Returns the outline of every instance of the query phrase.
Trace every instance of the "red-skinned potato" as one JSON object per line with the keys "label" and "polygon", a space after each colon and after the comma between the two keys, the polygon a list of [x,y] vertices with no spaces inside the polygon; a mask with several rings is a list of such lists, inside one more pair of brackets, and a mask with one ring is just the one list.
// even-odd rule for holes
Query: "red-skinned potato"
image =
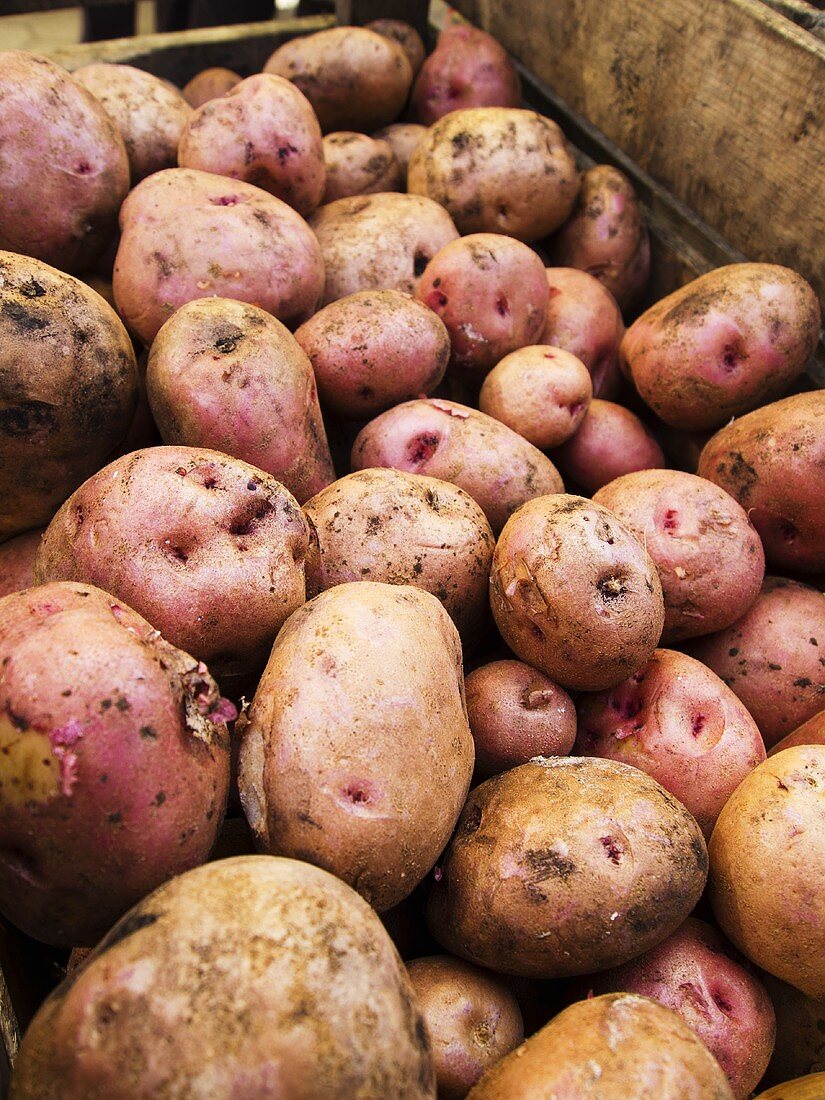
{"label": "red-skinned potato", "polygon": [[591,374],[594,398],[614,398],[618,392],[621,375],[619,367],[619,349],[625,330],[621,314],[614,298],[597,279],[585,272],[570,268],[546,268],[549,296],[545,325],[539,343],[560,347],[581,359]]}
{"label": "red-skinned potato", "polygon": [[705,479],[681,471],[649,470],[626,474],[600,488],[592,498],[615,514],[644,544],[656,566],[662,586],[665,603],[665,625],[662,639],[667,643],[720,631],[738,620],[756,600],[764,577],[764,553],[761,543],[744,510],[727,492]]}
{"label": "red-skinned potato", "polygon": [[661,448],[652,434],[636,414],[615,402],[594,398],[589,404],[576,432],[554,452],[554,459],[573,482],[591,494],[618,478],[640,470],[659,469],[665,466],[665,458]]}
{"label": "red-skinned potato", "polygon": [[6,917],[36,939],[64,946],[93,944],[126,909],[166,879],[205,861],[217,836],[226,802],[229,774],[229,743],[225,721],[234,715],[204,665],[168,643],[146,620],[105,592],[86,584],[58,583],[31,588],[0,599],[0,743],[0,907]]}
{"label": "red-skinned potato", "polygon": [[765,748],[756,724],[738,698],[703,664],[679,652],[658,648],[646,666],[609,691],[581,696],[578,706],[578,730],[575,753],[620,761],[645,771],[686,806],[709,839],[719,813],[737,786],[765,757]]}
{"label": "red-skinned potato", "polygon": [[477,775],[484,779],[525,763],[538,756],[566,756],[572,749],[576,735],[576,709],[568,693],[544,675],[523,662],[514,660],[499,660],[479,667],[468,674],[465,681],[465,692],[469,722],[475,745]]}
{"label": "red-skinned potato", "polygon": [[768,576],[764,581],[756,600],[742,617],[725,630],[690,644],[690,653],[707,665],[736,693],[753,716],[768,749],[822,709],[825,684],[825,595],[806,585],[782,578]]}
{"label": "red-skinned potato", "polygon": [[44,528],[38,528],[12,538],[0,545],[0,597],[31,587],[34,583],[34,561]]}
{"label": "red-skinned potato", "polygon": [[259,73],[241,81],[220,98],[209,100],[193,113],[181,135],[178,156],[179,167],[196,169],[248,182],[276,196],[306,218],[322,201],[325,183],[325,167],[320,126],[309,101],[292,83],[273,74]]}
{"label": "red-skinned potato", "polygon": [[543,494],[560,492],[563,487],[558,472],[547,457],[500,422],[466,406],[440,398],[407,402],[387,411],[366,425],[357,436],[352,451],[352,465],[355,470],[385,466],[412,473],[419,473],[451,482],[463,489],[481,506],[494,532],[498,533],[510,515],[526,501]]}
{"label": "red-skinned potato", "polygon": [[825,389],[799,394],[765,406],[733,421],[714,435],[702,450],[697,473],[725,489],[746,509],[761,538],[768,563],[776,568],[821,573],[825,568],[825,509],[821,505],[825,492]]}
{"label": "red-skinned potato", "polygon": [[372,137],[386,142],[392,150],[401,170],[401,176],[403,185],[399,190],[406,190],[406,184],[408,165],[414,150],[426,131],[426,127],[413,123],[393,123],[374,132]]}
{"label": "red-skinned potato", "polygon": [[415,291],[415,296],[437,314],[448,329],[452,348],[451,361],[458,370],[484,375],[507,354],[519,348],[536,343],[543,328],[548,298],[548,290],[542,262],[534,251],[519,241],[499,234],[478,233],[450,242],[435,255],[424,270]]}
{"label": "red-skinned potato", "polygon": [[400,167],[388,142],[353,131],[335,131],[323,137],[323,153],[326,170],[326,182],[322,202],[327,204],[343,197],[365,194],[403,191],[403,181]]}
{"label": "red-skinned potato", "polygon": [[418,73],[425,58],[425,47],[421,37],[414,27],[402,20],[389,18],[383,18],[374,20],[366,24],[366,28],[395,42],[400,46],[408,58],[414,78]]}
{"label": "red-skinned potato", "polygon": [[823,709],[794,730],[771,748],[767,755],[771,756],[785,749],[801,745],[812,744],[825,745],[825,709]]}
{"label": "red-skinned potato", "polygon": [[282,482],[301,504],[335,479],[311,363],[287,328],[262,309],[241,302],[215,297],[188,302],[169,319],[154,339],[149,357],[146,379],[153,414],[165,443],[216,449],[258,467]]}
{"label": "red-skinned potato", "polygon": [[451,835],[469,787],[473,764],[473,745],[464,706],[461,646],[455,627],[437,598],[412,586],[365,582],[340,585],[320,594],[293,615],[278,636],[253,701],[241,745],[239,783],[243,808],[260,848],[273,854],[298,856],[336,873],[361,893],[380,912],[404,899],[430,870]]}
{"label": "red-skinned potato", "polygon": [[522,1015],[514,996],[502,981],[483,969],[447,955],[417,958],[407,964],[407,971],[429,1034],[435,1069],[439,1100],[462,1100],[485,1071],[523,1042],[524,1034]]}
{"label": "red-skinned potato", "polygon": [[720,267],[696,279],[653,305],[628,329],[621,346],[621,357],[641,397],[665,423],[693,430],[719,428],[729,420],[779,397],[803,370],[816,345],[821,325],[819,304],[812,288],[801,276],[787,268],[772,264],[744,263]]}
{"label": "red-skinned potato", "polygon": [[529,501],[509,519],[497,542],[490,581],[491,606],[500,633],[516,655],[567,689],[597,691],[613,686],[643,667],[653,654],[661,634],[665,614],[661,587],[653,562],[640,542],[606,509],[582,497],[558,493]]}
{"label": "red-skinned potato", "polygon": [[[157,1098],[288,1097],[292,1100],[338,1100],[345,1097],[380,1097],[384,1100],[436,1100],[435,1079],[427,1035],[406,972],[377,916],[348,886],[325,872],[298,861],[258,856],[244,856],[208,864],[172,881],[137,904],[43,1006],[23,1040],[11,1088],[15,1100],[64,1099],[153,1100]],[[171,1054],[160,1055],[157,1035],[162,1034]]]}
{"label": "red-skinned potato", "polygon": [[203,70],[196,74],[182,89],[183,96],[193,108],[198,108],[211,99],[219,97],[225,94],[241,81],[242,77],[234,71],[221,67],[212,67]]}

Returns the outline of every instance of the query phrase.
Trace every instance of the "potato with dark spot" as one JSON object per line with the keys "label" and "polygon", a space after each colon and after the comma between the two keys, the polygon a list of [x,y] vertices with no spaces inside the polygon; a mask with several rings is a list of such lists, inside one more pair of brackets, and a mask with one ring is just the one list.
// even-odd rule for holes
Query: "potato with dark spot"
{"label": "potato with dark spot", "polygon": [[367,582],[340,585],[323,592],[293,614],[278,636],[253,701],[241,745],[239,783],[243,808],[260,848],[273,854],[292,855],[324,867],[348,882],[380,912],[398,904],[423,880],[450,837],[468,791],[473,767],[473,746],[464,703],[461,643],[453,623],[435,596],[410,586]]}
{"label": "potato with dark spot", "polygon": [[366,469],[340,479],[306,503],[303,510],[310,526],[310,544],[306,565],[308,597],[345,582],[368,581],[411,585],[436,595],[453,620],[466,646],[479,640],[489,617],[487,589],[495,537],[480,507],[466,492],[442,480],[389,469]]}
{"label": "potato with dark spot", "polygon": [[391,148],[387,142],[353,131],[335,131],[323,137],[323,155],[326,168],[326,183],[322,200],[326,204],[343,197],[365,194],[403,191],[403,181],[400,167]]}
{"label": "potato with dark spot", "polygon": [[83,480],[96,471],[127,433],[137,404],[138,374],[132,342],[113,308],[82,282],[27,256],[0,251],[0,541],[48,522],[58,506]]}
{"label": "potato with dark spot", "polygon": [[82,968],[71,974],[42,1007],[23,1040],[10,1091],[15,1100],[42,1100],[47,1096],[70,1100],[157,1100],[161,1097],[213,1100],[226,1097],[301,1100],[435,1100],[436,1088],[428,1039],[405,969],[375,913],[346,885],[325,872],[298,861],[258,856],[244,856],[209,864],[172,881],[140,902],[101,942]]}
{"label": "potato with dark spot", "polygon": [[44,528],[38,528],[8,540],[0,545],[0,597],[31,587],[34,583],[34,561]]}
{"label": "potato with dark spot", "polygon": [[594,398],[614,398],[618,392],[621,378],[619,366],[619,349],[625,330],[621,314],[614,298],[598,280],[585,272],[570,268],[546,268],[549,293],[546,321],[539,343],[559,347],[578,357],[586,366],[591,374]]}
{"label": "potato with dark spot", "polygon": [[304,563],[309,530],[297,502],[279,482],[255,467],[215,451],[184,447],[151,447],[117,459],[83,484],[66,502],[46,529],[36,558],[35,575],[39,583],[56,580],[77,581],[99,585],[146,616],[172,642],[209,664],[217,676],[240,676],[262,668],[274,638],[286,618],[305,601]]}
{"label": "potato with dark spot", "polygon": [[560,226],[569,215],[579,189],[579,175],[567,142],[557,124],[533,111],[501,107],[479,107],[451,112],[433,125],[416,148],[408,169],[408,191],[435,200],[446,208],[461,233],[500,233],[528,242],[539,240]]}
{"label": "potato with dark spot", "polygon": [[222,698],[205,666],[167,642],[145,619],[107,593],[85,584],[57,583],[28,589],[0,599],[0,907],[5,917],[35,938],[60,946],[92,945],[126,909],[165,880],[206,860],[217,836],[226,802],[229,779],[229,740],[225,722],[235,716],[234,707]]}
{"label": "potato with dark spot", "polygon": [[241,81],[242,77],[234,71],[221,67],[212,67],[200,71],[182,88],[182,95],[193,108],[198,108],[211,99],[217,98],[225,94]]}
{"label": "potato with dark spot", "polygon": [[558,493],[529,501],[507,522],[497,542],[490,581],[491,608],[503,638],[516,655],[567,689],[598,691],[614,686],[647,664],[659,641],[664,619],[662,590],[654,564],[644,547],[620,521],[606,509],[582,497]]}
{"label": "potato with dark spot", "polygon": [[707,873],[707,851],[699,827],[686,809],[645,773],[626,765],[598,759],[538,758],[484,782],[470,793],[449,846],[437,867],[428,903],[428,923],[434,936],[448,951],[498,972],[536,978],[554,978],[592,973],[628,961],[662,941],[686,918],[702,893]]}
{"label": "potato with dark spot", "polygon": [[366,28],[395,42],[401,47],[409,60],[414,78],[418,74],[425,57],[425,46],[421,37],[414,27],[402,20],[390,18],[383,18],[374,20],[366,24]]}
{"label": "potato with dark spot", "polygon": [[417,145],[426,132],[427,128],[416,123],[394,123],[375,131],[372,138],[383,140],[391,147],[401,171],[402,185],[399,189],[405,192],[408,166],[411,156]]}

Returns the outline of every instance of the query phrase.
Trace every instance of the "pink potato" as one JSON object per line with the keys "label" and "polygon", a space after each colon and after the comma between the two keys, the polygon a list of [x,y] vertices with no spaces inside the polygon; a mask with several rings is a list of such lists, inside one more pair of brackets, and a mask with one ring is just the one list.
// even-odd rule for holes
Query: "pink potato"
{"label": "pink potato", "polygon": [[707,1046],[725,1072],[736,1100],[748,1100],[765,1072],[773,1050],[777,1021],[773,1006],[764,985],[732,958],[733,951],[713,925],[689,917],[667,940],[635,960],[587,979],[587,985],[597,995],[613,992],[625,992],[647,997],[676,1012]]}
{"label": "pink potato", "polygon": [[400,167],[388,142],[353,131],[337,131],[327,134],[323,139],[323,155],[326,168],[326,183],[322,200],[326,204],[343,197],[365,194],[401,191],[403,182]]}
{"label": "pink potato", "polygon": [[494,532],[499,532],[510,515],[526,501],[543,494],[560,492],[563,487],[558,472],[547,457],[504,425],[480,412],[457,403],[439,399],[421,399],[396,406],[368,423],[357,436],[352,451],[352,467],[357,470],[383,466],[442,479],[463,488],[481,506]]}
{"label": "pink potato", "polygon": [[306,218],[322,201],[325,182],[325,169],[320,126],[308,99],[289,81],[273,74],[259,73],[239,82],[222,97],[210,99],[193,113],[181,135],[177,161],[181,167],[201,170],[252,184],[276,196]]}
{"label": "pink potato", "polygon": [[400,46],[408,58],[414,77],[418,74],[425,57],[425,46],[421,37],[414,27],[402,20],[390,18],[383,18],[374,20],[366,24],[366,28],[395,42]]}
{"label": "pink potato", "polygon": [[166,641],[151,624],[107,593],[83,583],[54,583],[15,593],[0,600],[0,744],[0,907],[7,918],[34,938],[64,946],[93,944],[125,910],[165,880],[205,861],[218,834],[226,801],[229,776],[229,742],[225,722],[234,712],[203,665]]}
{"label": "pink potato", "polygon": [[303,219],[287,204],[253,185],[190,169],[169,169],[147,178],[132,191],[120,210],[122,236],[114,268],[113,288],[118,310],[132,333],[148,345],[171,314],[190,300],[215,296],[233,298],[259,306],[293,328],[313,313],[323,292],[324,266],[318,242]]}
{"label": "pink potato", "polygon": [[394,123],[373,132],[373,138],[383,140],[389,145],[393,152],[401,170],[402,186],[398,189],[406,191],[406,184],[408,164],[417,145],[426,132],[426,127],[413,123]]}
{"label": "pink potato", "polygon": [[484,380],[479,397],[479,407],[481,411],[503,422],[538,448],[543,450],[558,446],[574,434],[583,420],[592,397],[592,382],[587,368],[577,357],[561,349],[545,345],[520,348],[501,359]]}
{"label": "pink potato", "polygon": [[465,678],[465,689],[469,721],[475,744],[477,775],[484,779],[527,762],[537,756],[564,756],[570,753],[576,737],[576,709],[568,693],[542,673],[521,661],[501,660],[478,667]]}
{"label": "pink potato", "polygon": [[187,303],[164,324],[151,346],[146,379],[152,411],[166,443],[215,449],[254,465],[282,482],[301,504],[335,479],[319,403],[312,367],[297,341],[281,323],[262,309],[224,298],[210,297]]}
{"label": "pink potato", "polygon": [[620,761],[645,771],[686,806],[709,839],[716,820],[730,795],[747,775],[765,759],[765,748],[755,722],[737,697],[705,665],[679,652],[659,648],[646,665],[609,691],[583,696],[579,702],[576,753]]}
{"label": "pink potato", "polygon": [[715,672],[740,698],[758,725],[768,749],[822,709],[825,696],[825,595],[806,585],[779,577],[767,576],[756,600],[741,618],[725,630],[691,643],[690,652]]}
{"label": "pink potato", "polygon": [[594,398],[590,403],[577,431],[560,447],[554,451],[554,458],[567,476],[588,493],[594,493],[617,478],[638,471],[665,467],[664,454],[652,434],[635,414],[623,406],[610,401]]}
{"label": "pink potato", "polygon": [[720,267],[696,279],[653,305],[629,327],[621,346],[621,358],[641,397],[662,420],[677,427],[695,430],[719,428],[732,418],[780,397],[802,371],[819,338],[821,318],[815,291],[801,276],[787,268],[765,263],[743,263]]}
{"label": "pink potato", "polygon": [[0,146],[2,153],[0,176],[0,248],[30,256],[70,273],[86,270],[107,248],[116,234],[118,210],[129,189],[129,166],[126,148],[116,125],[95,97],[62,68],[43,57],[18,50],[0,52]]}
{"label": "pink potato", "polygon": [[787,748],[808,744],[814,744],[825,745],[825,708],[803,723],[771,748],[767,755],[771,756]]}
{"label": "pink potato", "polygon": [[8,540],[0,545],[0,597],[31,587],[34,583],[34,560],[44,528],[38,528]]}
{"label": "pink potato", "polygon": [[548,290],[541,261],[532,249],[515,239],[492,233],[478,233],[450,242],[433,257],[422,274],[415,291],[415,296],[437,314],[445,324],[451,340],[451,363],[460,370],[483,376],[508,353],[536,342],[543,326],[548,296]]}
{"label": "pink potato", "polygon": [[549,299],[544,330],[540,338],[540,343],[559,347],[580,358],[591,374],[594,397],[611,399],[618,393],[621,376],[619,368],[619,349],[625,330],[621,314],[614,298],[598,280],[585,272],[570,268],[546,268],[549,291]]}
{"label": "pink potato", "polygon": [[581,188],[573,213],[553,239],[551,249],[554,263],[560,266],[578,268],[596,277],[612,294],[622,310],[626,310],[636,302],[646,287],[650,265],[650,247],[648,233],[633,186],[623,173],[610,165],[596,165],[583,172]]}
{"label": "pink potato", "polygon": [[450,352],[449,335],[441,319],[421,303],[397,291],[365,291],[339,299],[318,312],[296,331],[295,338],[310,359],[316,377],[320,398],[325,408],[342,417],[361,419],[375,415],[401,402],[432,392],[443,379]]}
{"label": "pink potato", "polygon": [[183,87],[182,94],[193,108],[198,108],[211,99],[217,98],[225,94],[243,79],[234,71],[221,67],[212,67],[200,71]]}
{"label": "pink potato", "polygon": [[679,471],[647,470],[623,475],[599,489],[592,498],[614,513],[643,542],[657,567],[665,598],[665,625],[662,640],[668,643],[725,629],[742,617],[757,598],[764,575],[765,565],[762,545],[744,510],[727,492],[703,478]]}
{"label": "pink potato", "polygon": [[262,668],[277,631],[289,615],[305,601],[304,563],[309,531],[298,504],[284,486],[259,469],[215,451],[184,447],[153,447],[119,458],[87,481],[65,503],[47,528],[37,555],[35,573],[38,582],[65,580],[99,585],[143,613],[167,637],[198,659],[208,661],[218,675],[236,676]]}

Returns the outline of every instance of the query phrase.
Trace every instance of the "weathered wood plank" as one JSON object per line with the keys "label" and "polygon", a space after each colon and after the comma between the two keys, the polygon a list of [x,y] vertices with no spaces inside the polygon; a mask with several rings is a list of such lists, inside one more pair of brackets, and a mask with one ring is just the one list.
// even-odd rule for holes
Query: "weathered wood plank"
{"label": "weathered wood plank", "polygon": [[402,20],[414,26],[422,37],[426,36],[428,29],[428,0],[336,0],[336,15],[338,22],[344,25],[362,25],[380,18],[390,18]]}

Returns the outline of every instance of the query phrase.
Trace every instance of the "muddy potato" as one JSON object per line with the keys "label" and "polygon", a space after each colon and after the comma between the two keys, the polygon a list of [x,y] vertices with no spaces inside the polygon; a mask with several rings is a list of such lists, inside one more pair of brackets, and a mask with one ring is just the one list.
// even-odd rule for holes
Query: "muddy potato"
{"label": "muddy potato", "polygon": [[398,190],[406,190],[407,173],[409,161],[416,146],[426,132],[426,127],[413,123],[393,123],[374,132],[372,137],[386,142],[392,150],[401,171],[402,186]]}
{"label": "muddy potato", "polygon": [[418,280],[432,257],[445,245],[459,236],[448,213],[436,203],[420,196],[390,193],[367,196],[350,196],[321,207],[309,221],[320,245],[326,274],[326,281],[320,306],[326,305],[340,298],[365,290],[393,290],[412,294]]}
{"label": "muddy potato", "polygon": [[341,26],[291,40],[278,47],[266,63],[264,71],[289,79],[306,95],[314,109],[324,133],[344,129],[369,132],[396,120],[405,105],[412,82],[413,72],[406,52],[396,41],[363,27]]}
{"label": "muddy potato", "polygon": [[31,588],[0,599],[0,908],[6,918],[35,938],[61,946],[92,945],[126,909],[166,879],[205,861],[217,836],[226,801],[229,778],[229,742],[225,722],[236,712],[220,695],[205,666],[167,642],[151,624],[107,593],[86,584],[60,583]]}
{"label": "muddy potato", "polygon": [[615,402],[594,398],[589,404],[576,432],[555,451],[553,456],[566,475],[577,485],[592,494],[616,479],[641,470],[660,469],[666,465],[664,455],[656,439],[639,417],[630,410]]}
{"label": "muddy potato", "polygon": [[664,617],[662,590],[654,564],[640,542],[606,509],[582,497],[559,493],[528,501],[508,522],[497,541],[490,580],[490,596],[493,613],[503,638],[516,655],[567,689],[598,691],[613,686],[643,667],[652,655],[660,638]]}
{"label": "muddy potato", "polygon": [[162,1096],[209,1100],[221,1097],[283,1097],[292,1100],[338,1100],[343,1097],[383,1100],[435,1100],[436,1090],[429,1044],[405,969],[376,915],[350,888],[326,872],[297,861],[260,856],[245,856],[209,864],[173,881],[140,902],[101,943],[82,968],[71,975],[42,1008],[25,1037],[15,1069],[11,1095],[17,1100],[108,1098],[112,1100],[150,1100]]}
{"label": "muddy potato", "polygon": [[666,938],[688,915],[701,894],[707,872],[707,852],[699,827],[687,810],[644,772],[610,760],[541,757],[486,781],[470,793],[452,839],[438,866],[428,903],[428,923],[434,936],[448,951],[502,973],[537,978],[553,978],[590,973],[628,961]]}
{"label": "muddy potato", "polygon": [[292,616],[279,634],[252,703],[241,746],[239,783],[243,808],[260,848],[271,853],[298,856],[334,872],[357,889],[379,912],[407,897],[432,867],[449,838],[467,794],[473,767],[473,746],[464,704],[461,646],[456,629],[436,597],[412,587],[365,582],[339,585],[317,596]]}
{"label": "muddy potato", "polygon": [[8,540],[0,545],[0,598],[11,593],[31,587],[34,583],[34,560],[44,528],[38,528]]}
{"label": "muddy potato", "polygon": [[613,398],[618,393],[621,375],[619,367],[619,349],[625,330],[621,314],[614,298],[598,280],[585,272],[570,268],[546,268],[549,293],[546,320],[540,343],[559,347],[578,357],[586,366],[591,374],[594,398]]}
{"label": "muddy potato", "polygon": [[494,544],[493,533],[479,505],[464,491],[439,479],[388,469],[367,469],[339,479],[305,504],[304,513],[310,525],[310,545],[306,564],[308,597],[339,584],[360,581],[378,581],[393,584],[408,584],[436,595],[453,620],[466,645],[479,640],[488,619],[487,587]]}
{"label": "muddy potato", "polygon": [[234,71],[221,67],[212,67],[203,70],[196,74],[182,89],[183,96],[193,108],[198,108],[211,99],[224,95],[243,79]]}
{"label": "muddy potato", "polygon": [[366,25],[366,29],[373,31],[397,43],[408,57],[414,78],[418,74],[425,57],[425,48],[423,40],[414,27],[402,20],[389,18],[375,19]]}
{"label": "muddy potato", "polygon": [[400,167],[391,148],[387,142],[354,131],[335,131],[323,137],[323,153],[326,170],[326,183],[322,201],[326,204],[343,197],[374,193],[403,191],[403,181]]}

